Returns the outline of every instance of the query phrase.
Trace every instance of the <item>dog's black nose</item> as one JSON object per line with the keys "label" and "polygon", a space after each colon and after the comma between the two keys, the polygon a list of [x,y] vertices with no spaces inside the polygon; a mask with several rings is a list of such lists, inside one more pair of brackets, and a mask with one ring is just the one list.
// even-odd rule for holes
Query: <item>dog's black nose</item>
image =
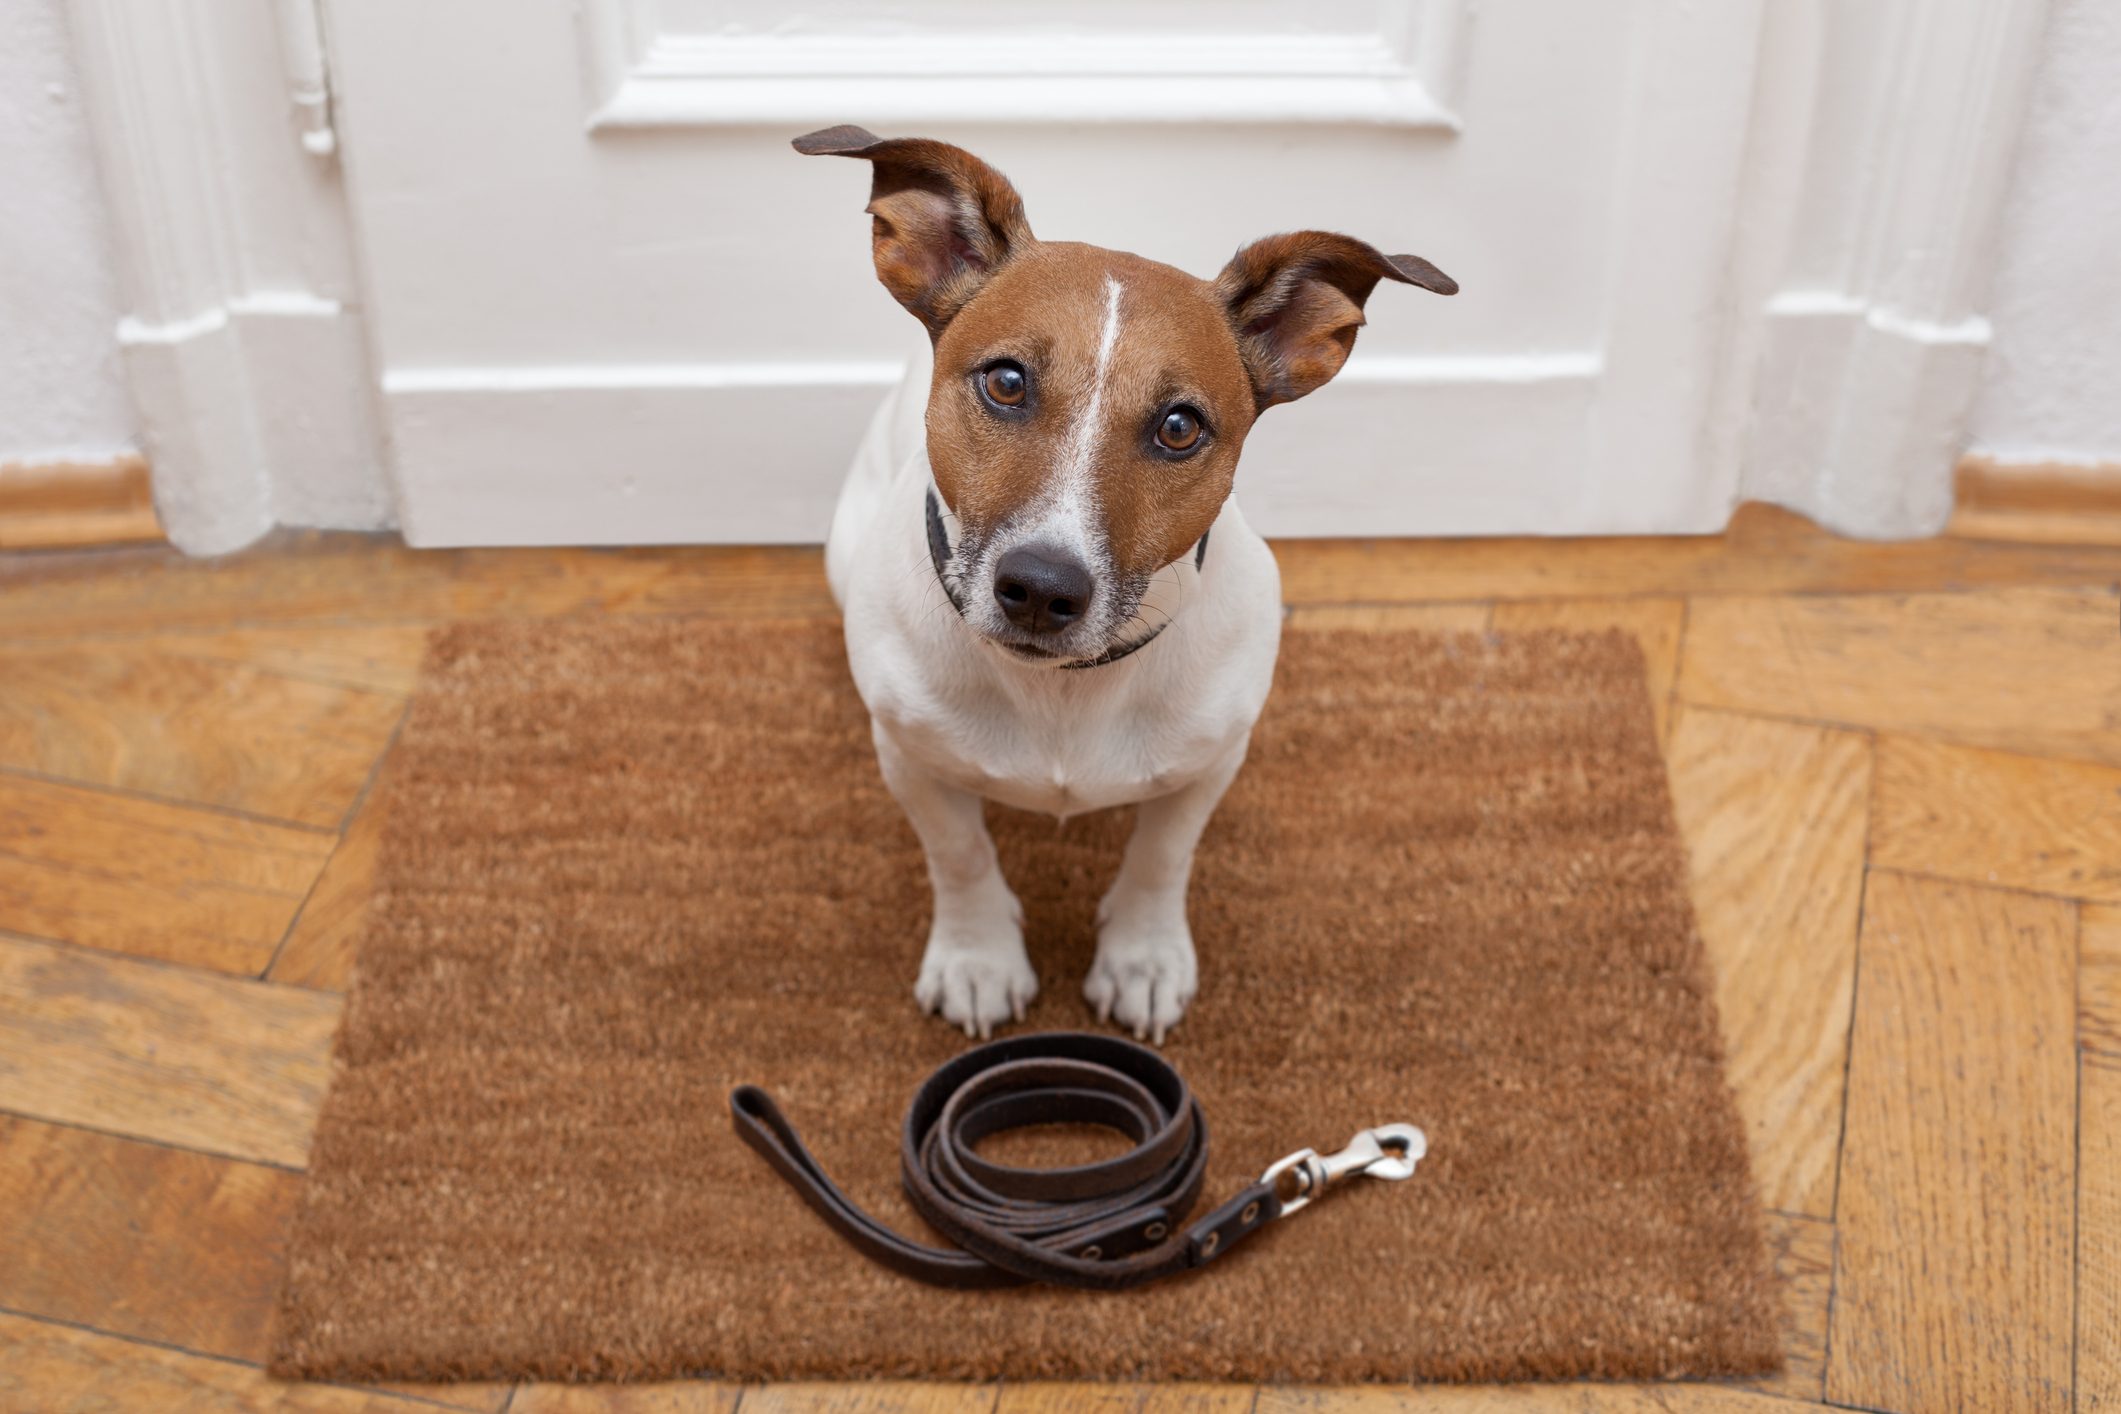
{"label": "dog's black nose", "polygon": [[1050,547],[1021,546],[1004,553],[996,567],[993,595],[1011,624],[1034,633],[1058,632],[1079,619],[1088,610],[1094,587],[1088,569],[1070,554]]}

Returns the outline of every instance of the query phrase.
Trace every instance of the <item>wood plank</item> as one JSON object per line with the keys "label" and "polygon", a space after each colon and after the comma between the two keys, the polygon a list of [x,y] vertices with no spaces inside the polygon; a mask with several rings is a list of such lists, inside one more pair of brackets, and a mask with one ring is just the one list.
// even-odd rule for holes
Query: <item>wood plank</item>
{"label": "wood plank", "polygon": [[1829,1402],[1918,1414],[1932,1410],[2068,1410],[2071,1398],[2076,1077],[2074,1033],[2075,916],[2072,904],[1872,870],[1867,886],[1839,1202],[1839,1232],[1827,1391]]}
{"label": "wood plank", "polygon": [[117,503],[104,506],[88,506],[30,512],[0,506],[0,552],[63,549],[163,542],[166,536],[152,503],[145,506]]}
{"label": "wood plank", "polygon": [[2080,913],[2079,994],[2079,1039],[2082,1046],[2121,1056],[2121,906],[2091,904],[2083,906]]}
{"label": "wood plank", "polygon": [[0,653],[0,765],[49,777],[336,829],[360,792],[404,710],[400,697],[263,672],[243,665],[161,656],[149,649],[112,644],[63,650]]}
{"label": "wood plank", "polygon": [[1882,736],[1877,744],[1871,859],[1880,866],[2014,888],[2121,903],[2121,769],[1894,736]]}
{"label": "wood plank", "polygon": [[1284,540],[1274,542],[1286,601],[1293,604],[1446,600],[1745,594],[1910,592],[2025,584],[2076,586],[2121,581],[2121,548],[1993,544],[1952,539],[1884,543],[1843,540],[1782,509],[1756,504],[1741,507],[1724,535],[1695,537],[1531,537],[1443,540]]}
{"label": "wood plank", "polygon": [[0,1110],[225,1155],[298,1167],[304,1162],[316,1108],[327,1078],[329,1049],[340,1008],[339,998],[304,989],[240,980],[36,942],[0,938]]}
{"label": "wood plank", "polygon": [[738,1407],[740,1386],[702,1381],[628,1385],[590,1385],[538,1384],[519,1387],[508,1414],[733,1414]]}
{"label": "wood plank", "polygon": [[431,625],[417,621],[377,625],[310,624],[167,633],[115,639],[130,651],[146,651],[163,656],[242,664],[281,675],[355,687],[401,697],[414,690]]}
{"label": "wood plank", "polygon": [[808,1382],[747,1386],[742,1390],[741,1409],[747,1414],[991,1414],[998,1394],[997,1386],[903,1381],[875,1381],[854,1383]]}
{"label": "wood plank", "polygon": [[2021,588],[1979,593],[1897,596],[1697,600],[1691,608],[1679,693],[1688,703],[1889,730],[2017,751],[2121,764],[2121,652],[2115,651],[2121,601],[2112,590]]}
{"label": "wood plank", "polygon": [[2080,545],[2121,545],[2121,463],[2094,465],[2001,463],[1989,457],[1968,455],[1956,467],[1954,510],[1946,533],[1961,538]]}
{"label": "wood plank", "polygon": [[1256,1397],[1255,1386],[1195,1383],[1052,1383],[1004,1384],[994,1414],[1250,1414]]}
{"label": "wood plank", "polygon": [[1330,1388],[1268,1386],[1262,1387],[1255,1414],[1796,1414],[1818,1406],[1723,1385],[1666,1383],[1649,1385],[1578,1384],[1490,1386],[1365,1386]]}
{"label": "wood plank", "polygon": [[1377,605],[1299,605],[1290,611],[1287,622],[1290,629],[1410,630],[1441,633],[1483,631],[1489,627],[1491,606],[1484,602]]}
{"label": "wood plank", "polygon": [[0,641],[54,640],[104,633],[146,634],[173,630],[315,623],[370,624],[583,613],[692,613],[715,617],[797,617],[836,614],[823,575],[821,550],[812,546],[705,546],[610,549],[555,548],[412,550],[391,537],[285,531],[240,554],[205,562],[163,549],[0,560]]}
{"label": "wood plank", "polygon": [[288,1171],[8,1117],[0,1117],[0,1307],[262,1365],[267,1355],[268,1324],[277,1294],[283,1238],[301,1179]]}
{"label": "wood plank", "polygon": [[1742,1382],[1746,1388],[1808,1402],[1823,1402],[1835,1243],[1833,1223],[1770,1211],[1763,1220],[1775,1268],[1783,1289],[1782,1335],[1786,1366],[1777,1374]]}
{"label": "wood plank", "polygon": [[503,1414],[513,1408],[512,1401],[517,1386],[509,1383],[454,1382],[434,1384],[389,1384],[378,1387],[390,1393],[406,1395],[449,1408],[471,1411],[475,1414]]}
{"label": "wood plank", "polygon": [[1677,717],[1667,755],[1675,810],[1689,847],[1693,898],[1715,981],[1732,1082],[1751,1140],[1755,1178],[1767,1207],[1822,1218],[1832,1218],[1850,1010],[1853,998],[1871,769],[1869,742],[1859,734],[1688,708]]}
{"label": "wood plank", "polygon": [[323,867],[335,841],[327,834],[0,773],[0,930],[249,975],[262,971]]}
{"label": "wood plank", "polygon": [[1670,699],[1677,670],[1686,611],[1685,601],[1674,598],[1532,600],[1499,604],[1491,622],[1497,631],[1520,631],[1547,628],[1593,631],[1616,628],[1634,635],[1643,653],[1659,741],[1668,736]]}
{"label": "wood plank", "polygon": [[138,454],[127,454],[102,463],[0,463],[0,551],[65,548],[163,541],[164,535],[154,508],[148,465]]}
{"label": "wood plank", "polygon": [[344,992],[350,986],[358,947],[367,916],[387,810],[387,799],[371,794],[332,853],[270,969],[268,980],[333,992]]}
{"label": "wood plank", "polygon": [[2121,1409],[2121,1058],[2087,1055],[2082,1058],[2078,1176],[2077,1329],[2077,1408],[2080,1414],[2117,1414]]}
{"label": "wood plank", "polygon": [[145,1345],[123,1339],[0,1313],[0,1408],[27,1411],[160,1411],[226,1414],[417,1414],[435,1407],[376,1392],[322,1385],[290,1384],[270,1379],[254,1366]]}
{"label": "wood plank", "polygon": [[[259,1365],[267,1359],[270,1324],[278,1293],[284,1239],[302,1180],[285,1170],[0,1115],[0,1307]],[[396,1385],[392,1389],[464,1410],[499,1411],[510,1391],[506,1384]]]}

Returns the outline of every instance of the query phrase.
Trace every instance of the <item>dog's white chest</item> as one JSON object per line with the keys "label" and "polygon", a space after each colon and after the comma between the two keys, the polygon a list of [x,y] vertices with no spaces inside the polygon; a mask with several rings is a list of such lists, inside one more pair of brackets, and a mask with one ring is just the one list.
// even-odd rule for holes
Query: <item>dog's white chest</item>
{"label": "dog's white chest", "polygon": [[1145,712],[1127,698],[1111,704],[1063,700],[1027,710],[1020,704],[981,694],[969,700],[931,700],[924,709],[887,692],[871,705],[878,722],[933,773],[956,786],[1016,808],[1064,817],[1166,795],[1214,765],[1249,728],[1250,716],[1172,711],[1167,705]]}
{"label": "dog's white chest", "polygon": [[850,668],[877,728],[930,774],[954,787],[1022,809],[1067,816],[1171,794],[1216,768],[1248,734],[1267,695],[1280,635],[1279,578],[1270,551],[1230,503],[1213,526],[1207,555],[1182,610],[1156,639],[1121,661],[1079,669],[1035,667],[1011,661],[961,621],[936,579],[927,544],[924,507],[929,478],[918,416],[924,382],[916,376],[879,415],[845,488],[827,551],[828,571],[844,609]]}

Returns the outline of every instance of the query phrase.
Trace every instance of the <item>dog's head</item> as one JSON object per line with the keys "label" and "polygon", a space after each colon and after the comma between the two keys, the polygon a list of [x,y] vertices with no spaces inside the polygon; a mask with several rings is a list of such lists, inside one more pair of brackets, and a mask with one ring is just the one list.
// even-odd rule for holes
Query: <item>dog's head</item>
{"label": "dog's head", "polygon": [[1245,436],[1261,410],[1308,394],[1334,377],[1351,351],[1367,297],[1381,279],[1454,294],[1454,281],[1418,256],[1389,256],[1349,236],[1309,231],[1270,237],[1242,248],[1212,282],[1124,252],[1034,238],[1017,192],[1000,173],[964,150],[935,140],[880,138],[846,125],[795,139],[796,151],[871,161],[872,252],[880,282],[927,327],[936,355],[925,426],[936,486],[961,528],[951,559],[960,611],[977,631],[1026,658],[1060,664],[1089,661],[1128,643],[1153,576],[1183,558],[1208,530],[1229,493]]}

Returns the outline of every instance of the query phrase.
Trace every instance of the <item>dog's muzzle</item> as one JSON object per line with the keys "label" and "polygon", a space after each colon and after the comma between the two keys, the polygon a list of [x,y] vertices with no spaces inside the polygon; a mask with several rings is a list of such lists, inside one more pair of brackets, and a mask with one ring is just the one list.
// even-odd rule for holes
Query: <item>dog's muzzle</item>
{"label": "dog's muzzle", "polygon": [[[925,493],[925,533],[932,566],[939,585],[961,619],[966,616],[968,606],[967,591],[961,574],[953,575],[952,568],[956,553],[945,520],[939,493],[931,482]],[[1109,646],[1096,657],[1059,664],[1064,668],[1079,669],[1100,666],[1120,660],[1143,648],[1163,631],[1172,621],[1168,618],[1133,639]],[[1203,568],[1210,535],[1205,531],[1194,547],[1191,556],[1196,574]]]}

